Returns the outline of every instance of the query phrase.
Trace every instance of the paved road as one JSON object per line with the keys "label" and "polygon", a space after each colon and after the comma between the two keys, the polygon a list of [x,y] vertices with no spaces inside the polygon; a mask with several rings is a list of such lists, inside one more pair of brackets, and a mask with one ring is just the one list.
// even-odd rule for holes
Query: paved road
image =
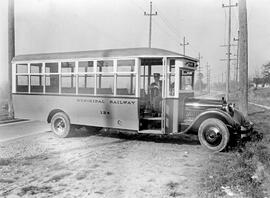
{"label": "paved road", "polygon": [[2,142],[18,138],[28,136],[33,134],[42,133],[48,131],[50,131],[50,125],[49,125],[46,123],[38,121],[29,121],[25,122],[21,122],[5,124],[0,125],[0,142]]}

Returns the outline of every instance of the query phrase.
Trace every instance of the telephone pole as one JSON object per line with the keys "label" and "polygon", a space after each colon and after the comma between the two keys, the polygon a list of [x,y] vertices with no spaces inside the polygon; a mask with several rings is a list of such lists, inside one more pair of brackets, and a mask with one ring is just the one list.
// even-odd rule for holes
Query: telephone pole
{"label": "telephone pole", "polygon": [[225,72],[222,72],[222,85],[224,81],[223,79],[224,73]]}
{"label": "telephone pole", "polygon": [[199,62],[198,71],[198,75],[199,89],[199,93],[203,92],[202,91],[202,77],[201,68],[202,70],[201,65],[201,59],[203,58],[199,52],[198,57],[198,61],[199,59],[198,64]]}
{"label": "telephone pole", "polygon": [[207,71],[206,70],[207,74],[207,91],[209,95],[210,93],[210,80],[211,82],[210,75],[210,66],[207,61],[206,67]]}
{"label": "telephone pole", "polygon": [[239,103],[240,111],[243,112],[244,116],[248,116],[248,34],[247,19],[247,15],[246,0],[239,0],[239,70],[240,77],[239,82],[240,95],[239,99],[240,101]]}
{"label": "telephone pole", "polygon": [[226,85],[226,99],[228,102],[229,98],[229,91],[230,75],[230,70],[231,54],[231,9],[232,7],[236,7],[237,5],[238,4],[233,5],[231,4],[231,0],[229,0],[229,5],[226,5],[222,4],[222,7],[225,8],[229,8],[229,16],[228,33],[228,41],[227,58],[227,68]]}
{"label": "telephone pole", "polygon": [[149,42],[148,47],[151,48],[151,44],[152,30],[152,16],[156,16],[157,14],[157,12],[153,13],[152,12],[152,3],[150,0],[150,12],[148,13],[144,12],[145,17],[146,16],[149,16]]}
{"label": "telephone pole", "polygon": [[13,58],[15,55],[15,35],[14,16],[14,0],[9,0],[8,5],[8,85],[9,83],[8,90],[8,109],[9,117],[13,119],[14,117],[14,112],[12,100],[12,64],[11,62]]}
{"label": "telephone pole", "polygon": [[235,79],[237,84],[238,82],[239,68],[239,30],[238,32],[238,37],[233,39],[233,40],[237,42],[237,51],[236,58],[237,56],[236,61],[237,59],[236,63],[236,67],[235,70],[236,68],[235,75]]}
{"label": "telephone pole", "polygon": [[183,37],[183,43],[180,43],[180,46],[183,46],[183,54],[185,57],[185,48],[188,44],[189,46],[189,42],[186,42],[185,37]]}

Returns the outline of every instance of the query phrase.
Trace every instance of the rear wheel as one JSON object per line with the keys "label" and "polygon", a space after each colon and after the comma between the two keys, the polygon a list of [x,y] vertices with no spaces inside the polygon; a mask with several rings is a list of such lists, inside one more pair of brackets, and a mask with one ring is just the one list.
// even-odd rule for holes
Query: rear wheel
{"label": "rear wheel", "polygon": [[66,114],[62,112],[59,112],[54,115],[53,116],[51,120],[51,128],[52,130],[58,137],[65,138],[71,135],[71,127],[72,129],[69,118]]}
{"label": "rear wheel", "polygon": [[213,118],[209,118],[202,122],[202,123],[199,128],[198,135],[200,143],[206,148],[211,151],[216,152],[223,151],[221,150],[225,149],[228,143],[230,138],[230,134],[228,129],[227,127],[221,120]]}

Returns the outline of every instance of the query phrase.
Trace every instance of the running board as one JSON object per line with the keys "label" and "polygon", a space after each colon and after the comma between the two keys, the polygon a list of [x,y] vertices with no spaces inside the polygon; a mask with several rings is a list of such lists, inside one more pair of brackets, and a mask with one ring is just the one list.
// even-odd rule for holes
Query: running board
{"label": "running board", "polygon": [[153,130],[144,130],[138,131],[138,133],[145,134],[163,134],[161,130],[155,130],[151,129]]}

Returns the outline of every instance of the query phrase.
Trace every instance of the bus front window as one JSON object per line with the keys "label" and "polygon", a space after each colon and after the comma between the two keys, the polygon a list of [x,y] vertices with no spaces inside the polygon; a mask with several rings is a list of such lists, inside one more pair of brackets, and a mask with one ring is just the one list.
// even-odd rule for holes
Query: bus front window
{"label": "bus front window", "polygon": [[193,89],[193,83],[194,75],[194,71],[185,70],[181,70],[180,73],[180,90],[192,91]]}

